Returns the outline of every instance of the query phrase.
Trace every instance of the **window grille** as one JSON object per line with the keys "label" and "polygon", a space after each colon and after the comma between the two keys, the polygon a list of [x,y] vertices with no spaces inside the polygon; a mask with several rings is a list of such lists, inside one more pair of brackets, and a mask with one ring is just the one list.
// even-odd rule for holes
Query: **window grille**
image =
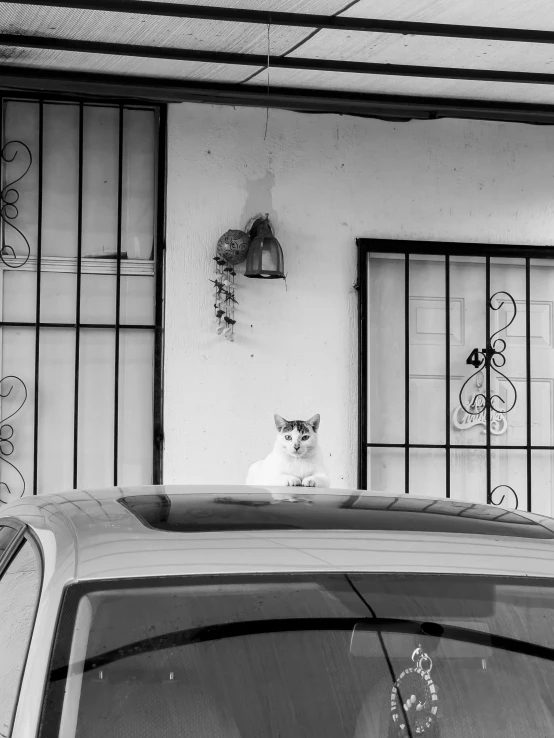
{"label": "window grille", "polygon": [[26,493],[54,492],[61,489],[161,482],[162,455],[163,252],[165,155],[165,108],[15,96],[1,99],[0,302],[0,500],[5,503]]}
{"label": "window grille", "polygon": [[515,507],[551,516],[554,496],[554,251],[551,247],[514,247],[502,245],[359,239],[359,447],[358,482],[361,489],[443,497]]}

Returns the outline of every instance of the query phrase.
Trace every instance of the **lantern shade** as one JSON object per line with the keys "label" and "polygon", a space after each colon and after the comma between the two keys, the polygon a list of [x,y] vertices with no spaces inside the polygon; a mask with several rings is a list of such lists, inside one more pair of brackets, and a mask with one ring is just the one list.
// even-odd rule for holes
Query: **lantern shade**
{"label": "lantern shade", "polygon": [[245,276],[250,278],[285,279],[284,268],[284,262],[282,250],[278,240],[274,237],[267,217],[257,227],[255,236],[251,241],[246,260],[245,272]]}

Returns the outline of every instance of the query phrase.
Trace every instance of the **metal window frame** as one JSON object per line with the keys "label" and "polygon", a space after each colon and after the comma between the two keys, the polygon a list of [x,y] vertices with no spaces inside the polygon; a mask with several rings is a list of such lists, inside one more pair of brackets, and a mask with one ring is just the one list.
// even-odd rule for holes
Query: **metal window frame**
{"label": "metal window frame", "polygon": [[[368,489],[367,468],[367,454],[369,448],[394,448],[405,449],[405,492],[409,494],[409,455],[411,449],[444,449],[446,457],[445,496],[450,497],[450,460],[451,450],[457,448],[485,450],[487,459],[487,500],[495,504],[491,498],[491,454],[493,450],[522,450],[526,452],[526,467],[527,483],[526,510],[532,511],[532,452],[536,450],[554,450],[554,446],[533,445],[531,431],[531,379],[530,320],[530,273],[531,259],[554,259],[554,247],[550,246],[489,244],[455,242],[358,238],[357,242],[358,281],[356,286],[358,291],[358,446],[357,479],[358,489]],[[490,315],[489,310],[491,258],[510,258],[524,260],[525,269],[526,341],[525,357],[526,373],[526,445],[492,445],[490,423],[486,429],[486,443],[482,445],[451,444],[450,421],[450,341],[445,341],[446,372],[445,377],[445,444],[410,443],[409,412],[409,272],[411,255],[444,256],[444,281],[446,306],[450,301],[450,256],[476,256],[485,258],[485,278],[486,336],[490,335]],[[368,261],[371,253],[396,254],[404,256],[404,298],[405,364],[404,368],[405,416],[405,437],[403,443],[386,443],[368,442]],[[445,310],[445,334],[450,336],[450,310]]]}
{"label": "metal window frame", "polygon": [[[40,341],[41,329],[75,329],[75,362],[73,422],[73,486],[77,487],[78,465],[80,338],[83,330],[91,329],[113,331],[115,340],[113,431],[114,436],[113,485],[118,485],[119,395],[119,347],[121,330],[150,330],[154,336],[153,365],[153,393],[152,484],[163,484],[163,390],[165,295],[165,236],[167,132],[167,105],[139,101],[135,104],[124,98],[118,101],[69,97],[65,95],[36,95],[19,91],[14,94],[0,94],[0,111],[8,101],[25,101],[37,104],[39,113],[38,150],[35,157],[38,163],[38,195],[36,276],[37,274],[35,322],[0,320],[0,327],[26,327],[35,329],[35,341],[33,445],[33,475],[32,494],[36,496],[38,477]],[[53,104],[79,106],[79,118],[77,246],[76,267],[77,281],[75,322],[41,322],[42,213],[43,125],[44,106]],[[116,310],[115,323],[81,322],[82,234],[83,186],[83,139],[84,111],[85,107],[109,107],[119,109],[118,140],[118,222],[116,268]],[[126,108],[152,111],[156,121],[156,157],[154,217],[154,322],[150,324],[122,324],[120,319],[122,264],[121,240],[122,228],[122,199],[123,113]],[[0,115],[0,143],[4,147],[2,120]]]}

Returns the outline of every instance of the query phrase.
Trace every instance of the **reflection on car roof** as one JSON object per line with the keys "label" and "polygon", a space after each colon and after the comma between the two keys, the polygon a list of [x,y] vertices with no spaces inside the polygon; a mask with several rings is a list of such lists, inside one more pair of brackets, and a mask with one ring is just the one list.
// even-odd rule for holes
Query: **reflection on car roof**
{"label": "reflection on car roof", "polygon": [[539,539],[554,539],[554,533],[539,523],[518,513],[488,505],[459,501],[356,494],[349,496],[321,493],[280,495],[258,491],[254,493],[213,495],[199,494],[175,495],[163,493],[135,496],[131,494],[120,497],[118,501],[148,528],[169,532],[183,533],[227,531],[282,530],[382,530],[492,535]]}

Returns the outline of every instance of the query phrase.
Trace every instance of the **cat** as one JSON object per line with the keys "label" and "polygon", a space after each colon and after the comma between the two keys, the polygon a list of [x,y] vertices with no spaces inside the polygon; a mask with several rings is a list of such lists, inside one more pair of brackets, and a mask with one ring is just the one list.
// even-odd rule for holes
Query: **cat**
{"label": "cat", "polygon": [[284,486],[329,487],[330,483],[323,461],[323,454],[319,447],[317,434],[320,422],[320,415],[316,414],[307,421],[288,421],[276,414],[274,418],[277,431],[277,435],[273,451],[264,459],[253,463],[249,469],[246,484],[258,486]]}

